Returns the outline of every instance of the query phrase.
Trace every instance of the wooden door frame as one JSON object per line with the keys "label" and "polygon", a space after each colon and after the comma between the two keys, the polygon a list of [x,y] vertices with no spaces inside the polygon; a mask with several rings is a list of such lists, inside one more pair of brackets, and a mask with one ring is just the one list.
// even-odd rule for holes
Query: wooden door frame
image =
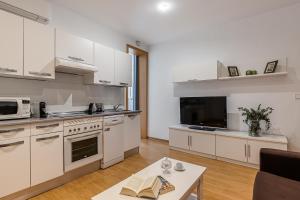
{"label": "wooden door frame", "polygon": [[[141,79],[139,75],[139,101],[140,105],[144,103],[143,109],[142,107],[141,109],[142,113],[141,114],[141,138],[148,138],[148,87],[148,70],[149,72],[148,65],[148,52],[145,51],[134,46],[127,44],[127,53],[130,53],[140,57],[140,59],[143,59],[144,67],[145,67],[144,71],[147,73],[143,75],[145,79]],[[128,89],[126,88],[124,92],[125,106],[127,110],[128,108]],[[144,87],[142,88],[140,88],[141,82],[143,80],[145,80],[146,78],[146,84],[144,81]],[[142,94],[141,90],[143,90],[144,94],[142,97],[141,93]],[[146,94],[145,92],[146,90]]]}

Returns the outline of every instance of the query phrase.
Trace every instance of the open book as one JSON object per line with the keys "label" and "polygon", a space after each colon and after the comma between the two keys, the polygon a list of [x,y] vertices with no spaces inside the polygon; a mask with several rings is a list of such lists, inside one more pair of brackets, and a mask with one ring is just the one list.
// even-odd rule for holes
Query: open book
{"label": "open book", "polygon": [[132,175],[126,185],[123,187],[120,193],[121,194],[129,196],[138,197],[143,197],[148,198],[157,199],[158,196],[161,188],[162,184],[159,178],[156,176],[145,179],[135,175]]}

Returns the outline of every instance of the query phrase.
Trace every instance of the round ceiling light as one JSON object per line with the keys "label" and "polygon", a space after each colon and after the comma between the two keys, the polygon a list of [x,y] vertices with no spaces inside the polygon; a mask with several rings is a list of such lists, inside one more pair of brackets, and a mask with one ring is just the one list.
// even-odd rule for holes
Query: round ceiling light
{"label": "round ceiling light", "polygon": [[167,2],[160,2],[159,4],[158,2],[157,8],[160,12],[164,13],[170,11],[172,7],[171,3]]}

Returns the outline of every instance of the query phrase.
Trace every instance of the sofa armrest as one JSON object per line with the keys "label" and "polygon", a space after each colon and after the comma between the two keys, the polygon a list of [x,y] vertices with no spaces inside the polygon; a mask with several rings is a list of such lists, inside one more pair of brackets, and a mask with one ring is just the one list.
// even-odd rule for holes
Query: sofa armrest
{"label": "sofa armrest", "polygon": [[266,172],[279,176],[287,178],[298,181],[300,181],[300,153],[284,151],[280,150],[270,149],[261,149],[260,154],[260,170],[264,172]]}

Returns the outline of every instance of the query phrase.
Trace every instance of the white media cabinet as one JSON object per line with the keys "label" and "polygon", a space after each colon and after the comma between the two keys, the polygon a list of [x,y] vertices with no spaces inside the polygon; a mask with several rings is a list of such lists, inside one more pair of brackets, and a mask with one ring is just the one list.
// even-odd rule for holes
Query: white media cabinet
{"label": "white media cabinet", "polygon": [[188,126],[179,125],[169,127],[169,144],[171,149],[196,154],[207,157],[234,163],[248,166],[256,168],[259,166],[259,153],[261,148],[271,148],[276,149],[287,150],[288,141],[286,137],[281,135],[264,135],[260,137],[253,137],[249,136],[247,132],[223,130],[208,131],[189,129]]}

